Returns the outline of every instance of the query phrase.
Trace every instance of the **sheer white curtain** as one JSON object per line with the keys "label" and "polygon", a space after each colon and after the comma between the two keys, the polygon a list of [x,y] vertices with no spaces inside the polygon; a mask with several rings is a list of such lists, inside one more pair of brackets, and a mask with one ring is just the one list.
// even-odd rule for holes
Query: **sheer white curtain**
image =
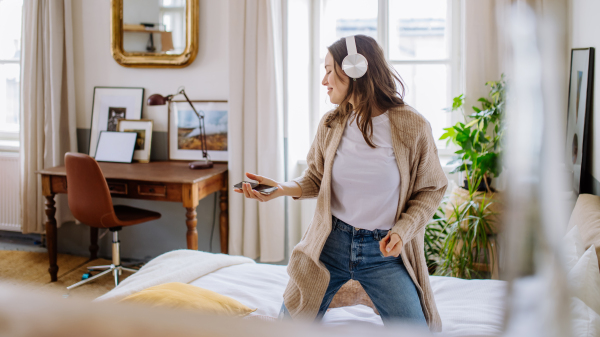
{"label": "sheer white curtain", "polygon": [[265,203],[245,198],[240,194],[233,192],[233,185],[243,180],[248,180],[244,173],[249,172],[268,177],[277,181],[284,181],[283,127],[282,36],[282,27],[281,0],[232,0],[229,4],[229,47],[230,69],[229,121],[230,125],[229,142],[229,220],[230,224],[229,243],[229,254],[242,255],[255,259],[259,257],[261,262],[276,262],[284,259],[284,198],[278,198]]}
{"label": "sheer white curtain", "polygon": [[499,36],[496,21],[497,0],[465,0],[464,33],[465,91],[466,100],[465,101],[466,111],[471,111],[470,106],[479,106],[477,100],[480,97],[487,97],[490,88],[485,86],[486,81],[495,81],[500,79],[503,64],[502,55],[499,51],[501,48],[498,43]]}
{"label": "sheer white curtain", "polygon": [[[44,200],[41,193],[41,177],[35,171],[63,164],[64,154],[69,151],[77,151],[74,90],[71,0],[29,0],[23,2],[23,27],[21,69],[21,101],[20,136],[22,228],[23,233],[44,233]],[[56,199],[57,217],[57,224],[72,219],[65,196]]]}

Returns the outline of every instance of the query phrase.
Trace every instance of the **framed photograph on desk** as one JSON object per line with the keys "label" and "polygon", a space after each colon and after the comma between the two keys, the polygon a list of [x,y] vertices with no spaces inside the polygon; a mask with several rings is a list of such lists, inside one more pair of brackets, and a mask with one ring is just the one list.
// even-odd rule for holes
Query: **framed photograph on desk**
{"label": "framed photograph on desk", "polygon": [[101,131],[112,131],[116,132],[119,119],[133,119],[140,120],[142,113],[142,107],[144,96],[144,88],[124,87],[94,87],[92,115],[92,120],[90,132],[89,155],[94,157],[96,152],[99,136]]}
{"label": "framed photograph on desk", "polygon": [[122,132],[136,132],[137,136],[133,158],[134,162],[146,163],[150,162],[151,144],[152,138],[153,120],[146,119],[134,120],[122,119],[118,121],[117,131]]}
{"label": "framed photograph on desk", "polygon": [[137,135],[137,132],[125,132],[101,131],[98,142],[97,150],[95,156],[96,161],[101,162],[128,163],[132,162]]}
{"label": "framed photograph on desk", "polygon": [[[173,101],[169,103],[169,160],[200,160],[203,158],[202,151],[202,141],[199,118],[194,112],[187,101]],[[204,122],[208,155],[212,161],[219,162],[227,162],[228,158],[228,105],[227,101],[192,101],[192,103],[199,114],[204,116]]]}

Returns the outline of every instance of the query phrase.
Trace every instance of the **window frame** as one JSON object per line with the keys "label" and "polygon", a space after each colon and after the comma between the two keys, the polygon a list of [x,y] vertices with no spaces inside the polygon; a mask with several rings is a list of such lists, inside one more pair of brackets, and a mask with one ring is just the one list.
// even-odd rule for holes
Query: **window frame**
{"label": "window frame", "polygon": [[[0,152],[20,152],[20,129],[21,121],[19,117],[19,131],[4,131],[0,130]],[[22,58],[22,51],[23,19],[21,19],[21,41],[21,53],[18,59],[0,59],[0,65],[9,64],[19,64],[19,113],[22,109],[21,102],[21,94],[22,68],[21,62]],[[21,16],[23,16],[23,5],[21,8]],[[10,145],[10,143],[14,143],[16,141],[18,145]]]}
{"label": "window frame", "polygon": [[[377,34],[379,43],[382,47],[387,61],[392,65],[431,64],[446,64],[449,68],[449,75],[447,79],[447,91],[448,99],[447,106],[451,106],[453,98],[464,92],[463,56],[464,42],[464,26],[462,22],[464,15],[464,0],[447,0],[447,16],[449,20],[450,38],[450,50],[448,58],[440,60],[418,60],[394,61],[389,59],[389,0],[378,0]],[[316,132],[317,125],[320,119],[319,97],[321,80],[319,70],[322,59],[320,52],[320,43],[321,14],[323,10],[323,0],[310,0],[310,6],[310,60],[310,70],[311,68],[309,95],[310,102],[309,117],[309,129],[310,139],[314,139]],[[441,160],[444,164],[450,160],[456,150],[455,144],[450,144],[446,147],[437,150]],[[463,119],[459,111],[448,113],[447,120],[447,128]]]}
{"label": "window frame", "polygon": [[160,24],[164,26],[163,18],[164,14],[169,13],[175,13],[179,14],[181,20],[183,21],[183,25],[184,31],[182,35],[183,37],[183,48],[181,51],[182,53],[185,49],[186,41],[185,42],[186,38],[187,31],[184,30],[188,28],[185,25],[186,16],[186,12],[185,1],[183,6],[162,6],[162,2],[159,6],[159,24]]}
{"label": "window frame", "polygon": [[[19,152],[20,148],[20,143],[19,139],[20,135],[20,130],[16,131],[0,131],[0,152]],[[17,60],[12,60],[0,59],[0,65],[9,64],[19,64],[19,72],[21,72],[21,57]],[[21,85],[19,85],[19,102],[21,95]],[[10,143],[15,143],[13,142],[17,141],[19,145],[10,145]],[[19,112],[21,108],[20,101],[19,104]],[[19,119],[19,129],[20,127],[20,121]],[[19,84],[21,80],[19,77]]]}

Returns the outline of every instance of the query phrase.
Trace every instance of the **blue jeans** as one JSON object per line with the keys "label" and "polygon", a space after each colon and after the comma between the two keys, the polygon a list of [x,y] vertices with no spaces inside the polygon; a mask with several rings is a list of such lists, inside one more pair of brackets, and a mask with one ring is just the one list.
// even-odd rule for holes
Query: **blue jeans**
{"label": "blue jeans", "polygon": [[[400,257],[384,257],[379,248],[379,241],[387,234],[388,230],[375,230],[357,229],[332,215],[332,230],[324,246],[319,259],[326,267],[330,274],[330,281],[315,320],[320,321],[338,290],[350,279],[359,281],[379,312],[384,324],[402,322],[410,323],[427,327],[417,290]],[[279,316],[281,320],[291,318],[287,309],[283,303]]]}

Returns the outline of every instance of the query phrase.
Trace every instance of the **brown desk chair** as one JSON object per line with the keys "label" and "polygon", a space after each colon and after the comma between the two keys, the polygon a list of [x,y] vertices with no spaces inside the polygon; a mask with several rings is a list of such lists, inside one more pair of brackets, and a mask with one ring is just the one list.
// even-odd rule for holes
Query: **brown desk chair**
{"label": "brown desk chair", "polygon": [[65,162],[67,177],[68,201],[70,210],[76,219],[85,224],[92,227],[109,229],[113,235],[112,265],[88,267],[89,270],[103,270],[101,273],[72,285],[66,288],[71,289],[111,272],[114,274],[115,286],[119,284],[119,276],[123,270],[136,273],[135,269],[128,268],[121,266],[118,232],[125,226],[129,226],[158,219],[162,216],[159,213],[123,205],[113,205],[108,185],[102,172],[96,160],[88,155],[77,153],[65,153]]}

